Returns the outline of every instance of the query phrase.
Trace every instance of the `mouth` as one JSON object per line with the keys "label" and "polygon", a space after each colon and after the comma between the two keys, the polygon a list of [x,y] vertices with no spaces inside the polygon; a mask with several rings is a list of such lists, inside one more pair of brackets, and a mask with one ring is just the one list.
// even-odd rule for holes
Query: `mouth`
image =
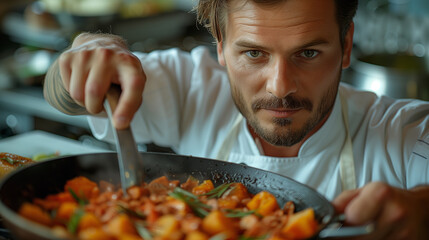
{"label": "mouth", "polygon": [[267,108],[263,109],[260,109],[263,111],[270,115],[272,116],[270,117],[281,118],[289,118],[301,111],[304,108],[285,109],[287,108]]}

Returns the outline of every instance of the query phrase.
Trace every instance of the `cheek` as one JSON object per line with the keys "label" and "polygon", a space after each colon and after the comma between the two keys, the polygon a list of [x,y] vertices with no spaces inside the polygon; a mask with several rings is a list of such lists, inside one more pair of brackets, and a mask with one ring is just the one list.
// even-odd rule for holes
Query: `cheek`
{"label": "cheek", "polygon": [[264,78],[260,70],[259,72],[251,71],[247,69],[239,68],[233,68],[230,72],[231,83],[240,91],[245,100],[249,105],[249,102],[263,95],[265,87]]}
{"label": "cheek", "polygon": [[303,86],[309,94],[308,97],[313,99],[320,98],[323,94],[325,92],[334,85],[338,83],[342,64],[341,57],[341,53],[337,53],[323,59],[321,63],[310,69],[308,69],[303,74],[302,78],[307,80],[301,82]]}

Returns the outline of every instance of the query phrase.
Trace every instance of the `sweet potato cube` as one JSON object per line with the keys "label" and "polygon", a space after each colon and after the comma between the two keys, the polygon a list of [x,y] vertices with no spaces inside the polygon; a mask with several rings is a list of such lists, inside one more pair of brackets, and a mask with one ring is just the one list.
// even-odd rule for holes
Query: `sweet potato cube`
{"label": "sweet potato cube", "polygon": [[224,198],[218,199],[217,204],[218,202],[219,207],[225,209],[232,209],[236,208],[239,202],[238,203],[238,199],[234,198],[230,197],[232,198]]}
{"label": "sweet potato cube", "polygon": [[303,239],[308,238],[312,236],[317,232],[317,228],[318,224],[315,218],[314,210],[311,208],[306,209],[294,214],[290,216],[286,224],[281,231],[282,235],[288,238],[295,239]]}
{"label": "sweet potato cube", "polygon": [[202,228],[203,230],[211,235],[215,235],[221,233],[225,234],[226,235],[228,239],[235,238],[237,235],[238,231],[235,223],[223,213],[221,211],[215,210],[208,214],[203,220],[202,224]]}
{"label": "sweet potato cube", "polygon": [[164,204],[169,208],[174,209],[174,213],[181,216],[184,216],[192,211],[190,207],[183,201],[175,199],[168,199],[166,203]]}
{"label": "sweet potato cube", "polygon": [[88,199],[94,196],[97,196],[99,193],[98,185],[94,182],[85,177],[81,176],[74,178],[66,182],[64,189],[65,189],[65,192],[69,192],[69,189],[73,190],[73,191],[78,197]]}
{"label": "sweet potato cube", "polygon": [[192,193],[196,195],[202,195],[207,193],[214,189],[214,186],[211,180],[205,180],[204,182],[199,185],[195,187],[192,189]]}
{"label": "sweet potato cube", "polygon": [[83,230],[78,233],[78,239],[85,240],[112,240],[116,239],[115,237],[107,233],[101,228],[90,228]]}
{"label": "sweet potato cube", "polygon": [[25,218],[40,224],[47,226],[51,226],[52,224],[52,220],[49,214],[46,212],[40,207],[36,205],[29,203],[24,203],[20,208],[18,212],[21,216]]}
{"label": "sweet potato cube", "polygon": [[61,204],[57,211],[56,218],[59,222],[65,223],[69,221],[70,217],[74,214],[75,210],[78,208],[78,204],[75,202],[66,202],[62,204]]}
{"label": "sweet potato cube", "polygon": [[142,240],[142,238],[136,235],[124,234],[123,235],[117,236],[117,240]]}
{"label": "sweet potato cube", "polygon": [[247,203],[247,207],[251,210],[255,210],[258,213],[264,216],[270,215],[271,214],[278,209],[279,209],[279,206],[275,197],[271,193],[264,191],[262,191],[257,194]]}
{"label": "sweet potato cube", "polygon": [[155,222],[153,231],[155,234],[155,236],[159,237],[162,239],[181,239],[182,235],[181,231],[180,230],[180,222],[172,215],[165,215],[161,217]]}
{"label": "sweet potato cube", "polygon": [[78,228],[78,232],[79,231],[90,228],[98,228],[102,226],[102,224],[100,220],[92,213],[85,213],[81,218],[79,222]]}
{"label": "sweet potato cube", "polygon": [[119,214],[110,221],[108,223],[105,230],[109,233],[118,236],[122,234],[137,234],[137,232],[130,218],[125,214]]}
{"label": "sweet potato cube", "polygon": [[231,191],[230,191],[223,195],[224,198],[235,198],[240,201],[244,199],[249,198],[251,197],[246,187],[241,183],[235,183],[231,185]]}
{"label": "sweet potato cube", "polygon": [[198,231],[193,231],[189,233],[188,233],[185,238],[185,240],[208,240],[209,238],[205,233]]}

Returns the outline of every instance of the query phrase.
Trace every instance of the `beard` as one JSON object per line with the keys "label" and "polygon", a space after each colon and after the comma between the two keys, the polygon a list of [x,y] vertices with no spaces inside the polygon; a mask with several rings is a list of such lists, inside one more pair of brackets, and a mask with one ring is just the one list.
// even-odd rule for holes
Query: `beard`
{"label": "beard", "polygon": [[[247,119],[248,123],[257,135],[270,144],[277,146],[292,146],[298,143],[304,139],[310,131],[311,131],[322,122],[332,109],[335,101],[341,77],[341,69],[338,78],[338,79],[331,84],[320,100],[319,104],[315,110],[312,102],[307,98],[299,98],[292,95],[289,95],[282,99],[272,96],[254,100],[251,104],[250,109],[246,107],[245,101],[242,92],[235,86],[231,84],[231,92],[235,104],[243,116]],[[274,124],[274,128],[270,129],[262,125],[256,114],[259,110],[266,108],[279,108],[296,109],[301,108],[306,111],[313,112],[305,122],[302,127],[296,129],[292,128],[293,119],[288,118],[279,118],[273,117],[270,121]]]}

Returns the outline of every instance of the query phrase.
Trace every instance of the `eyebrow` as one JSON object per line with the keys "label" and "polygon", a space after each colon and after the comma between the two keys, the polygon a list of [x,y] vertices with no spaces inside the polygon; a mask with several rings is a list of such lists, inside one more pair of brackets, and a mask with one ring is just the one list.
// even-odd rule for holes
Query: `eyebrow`
{"label": "eyebrow", "polygon": [[[236,42],[233,44],[239,47],[257,49],[264,50],[268,50],[269,48],[258,44],[252,41],[246,40],[240,40]],[[304,49],[315,46],[329,44],[329,43],[326,39],[320,38],[319,38],[303,44],[295,48],[295,49],[299,50],[300,49]]]}

